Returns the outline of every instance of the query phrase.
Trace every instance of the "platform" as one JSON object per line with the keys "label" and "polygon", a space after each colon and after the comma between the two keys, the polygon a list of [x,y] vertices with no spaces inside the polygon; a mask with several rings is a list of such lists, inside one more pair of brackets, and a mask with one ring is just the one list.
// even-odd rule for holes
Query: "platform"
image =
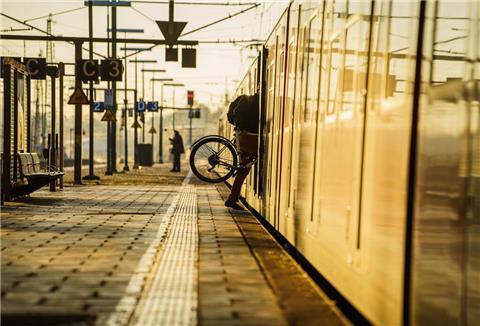
{"label": "platform", "polygon": [[229,189],[224,185],[206,185],[188,176],[165,173],[167,167],[133,172],[129,177],[137,175],[138,183],[127,185],[117,181],[99,185],[71,186],[59,192],[40,191],[19,202],[8,203],[2,210],[2,293],[2,325],[53,325],[78,323],[84,325],[338,325],[349,324],[332,302],[323,294],[304,272],[249,213],[229,210],[222,204]]}

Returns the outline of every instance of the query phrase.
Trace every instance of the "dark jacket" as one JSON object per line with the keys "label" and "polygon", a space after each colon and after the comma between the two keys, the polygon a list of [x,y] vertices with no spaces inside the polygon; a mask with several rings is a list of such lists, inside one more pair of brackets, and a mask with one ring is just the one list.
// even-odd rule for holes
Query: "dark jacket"
{"label": "dark jacket", "polygon": [[236,98],[230,105],[227,117],[230,123],[234,124],[238,130],[243,130],[254,133],[258,133],[259,119],[259,95],[257,94],[251,95],[253,96],[242,95]]}
{"label": "dark jacket", "polygon": [[171,138],[170,140],[172,144],[172,153],[175,154],[182,154],[185,152],[184,149],[183,139],[179,133],[175,133],[175,134],[172,140]]}

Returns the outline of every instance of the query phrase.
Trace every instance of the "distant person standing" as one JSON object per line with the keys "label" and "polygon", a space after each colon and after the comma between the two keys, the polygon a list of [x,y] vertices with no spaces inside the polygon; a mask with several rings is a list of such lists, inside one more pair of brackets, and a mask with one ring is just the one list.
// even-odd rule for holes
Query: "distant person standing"
{"label": "distant person standing", "polygon": [[173,138],[169,138],[170,141],[172,145],[173,163],[173,167],[171,171],[172,172],[180,172],[180,160],[181,154],[185,153],[184,148],[183,140],[180,134],[177,130],[174,130],[174,133]]}

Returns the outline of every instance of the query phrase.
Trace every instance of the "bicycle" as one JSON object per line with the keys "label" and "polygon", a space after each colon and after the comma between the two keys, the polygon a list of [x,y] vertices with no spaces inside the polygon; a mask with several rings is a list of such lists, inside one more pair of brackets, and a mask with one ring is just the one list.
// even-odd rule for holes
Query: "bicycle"
{"label": "bicycle", "polygon": [[192,144],[189,162],[192,172],[201,180],[210,183],[219,183],[225,181],[239,172],[248,168],[256,162],[256,155],[251,155],[247,157],[246,164],[239,164],[241,154],[237,151],[235,137],[230,140],[222,136],[214,135],[210,135],[199,139]]}

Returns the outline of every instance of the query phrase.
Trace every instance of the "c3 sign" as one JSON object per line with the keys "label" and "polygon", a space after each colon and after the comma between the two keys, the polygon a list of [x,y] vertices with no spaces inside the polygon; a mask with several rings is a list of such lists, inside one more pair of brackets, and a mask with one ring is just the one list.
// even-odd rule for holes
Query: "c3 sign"
{"label": "c3 sign", "polygon": [[87,60],[83,59],[81,60],[77,60],[76,65],[76,74],[77,78],[83,82],[90,81],[97,81],[100,76],[102,81],[122,81],[123,68],[122,61],[117,59],[110,59],[102,60],[99,66],[98,60]]}
{"label": "c3 sign", "polygon": [[31,79],[42,79],[42,80],[46,78],[46,66],[47,66],[45,58],[34,57],[32,58],[24,58],[23,61],[30,75]]}
{"label": "c3 sign", "polygon": [[103,81],[122,81],[123,68],[122,61],[118,59],[107,59],[101,61],[100,74],[102,82]]}
{"label": "c3 sign", "polygon": [[98,80],[99,70],[98,60],[77,60],[76,63],[76,74],[77,78],[81,80],[82,82],[91,81],[96,81]]}

